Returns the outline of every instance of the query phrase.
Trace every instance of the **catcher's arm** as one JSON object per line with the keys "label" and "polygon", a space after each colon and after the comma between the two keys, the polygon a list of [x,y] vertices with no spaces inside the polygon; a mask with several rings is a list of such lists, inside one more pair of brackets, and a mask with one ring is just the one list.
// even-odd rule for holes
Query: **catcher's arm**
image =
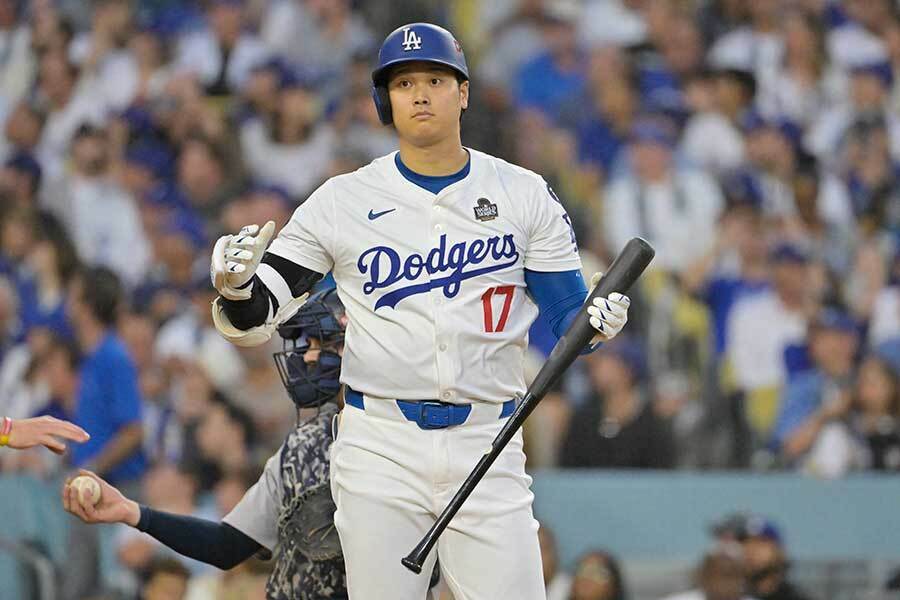
{"label": "catcher's arm", "polygon": [[79,474],[94,478],[101,487],[100,499],[96,505],[80,503],[77,490],[70,484],[73,478],[69,478],[63,487],[62,498],[64,509],[87,523],[124,523],[149,534],[163,544],[184,556],[227,570],[248,559],[263,548],[259,543],[227,523],[168,513],[140,505],[123,495],[119,490],[92,472],[82,470]]}
{"label": "catcher's arm", "polygon": [[150,535],[168,547],[183,555],[217,567],[224,570],[230,569],[251,557],[264,547],[242,532],[227,523],[211,521],[195,517],[171,514],[141,505],[140,510],[140,518],[136,528]]}

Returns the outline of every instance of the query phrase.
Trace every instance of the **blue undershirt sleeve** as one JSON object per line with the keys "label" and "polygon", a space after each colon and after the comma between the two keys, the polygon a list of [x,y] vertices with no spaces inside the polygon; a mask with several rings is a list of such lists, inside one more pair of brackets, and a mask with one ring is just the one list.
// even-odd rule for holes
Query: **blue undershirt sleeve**
{"label": "blue undershirt sleeve", "polygon": [[188,516],[177,515],[156,510],[141,505],[140,518],[137,529],[150,535],[166,546],[185,556],[217,567],[224,570],[230,569],[247,559],[263,548],[259,543],[227,523],[220,523]]}
{"label": "blue undershirt sleeve", "polygon": [[[539,308],[540,312],[549,324],[552,331],[557,340],[563,335],[582,308],[588,294],[585,282],[579,270],[574,270],[555,272],[534,271],[529,269],[525,269],[525,281],[528,292]],[[586,354],[596,349],[600,344],[592,346],[588,345],[581,353]]]}

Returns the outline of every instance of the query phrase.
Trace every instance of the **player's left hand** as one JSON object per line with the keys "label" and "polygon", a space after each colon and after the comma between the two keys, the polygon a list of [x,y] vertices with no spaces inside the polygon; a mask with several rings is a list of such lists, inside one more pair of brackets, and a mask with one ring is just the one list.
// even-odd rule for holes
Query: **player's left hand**
{"label": "player's left hand", "polygon": [[630,297],[613,291],[607,298],[595,298],[592,304],[588,306],[587,311],[590,316],[590,323],[597,332],[592,341],[593,344],[610,340],[616,336],[626,324],[628,317],[628,309],[630,305]]}

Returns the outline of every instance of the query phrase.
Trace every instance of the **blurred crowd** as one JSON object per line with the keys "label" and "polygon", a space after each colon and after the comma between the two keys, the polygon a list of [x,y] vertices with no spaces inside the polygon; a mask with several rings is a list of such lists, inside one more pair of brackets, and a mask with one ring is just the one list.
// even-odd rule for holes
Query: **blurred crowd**
{"label": "blurred crowd", "polygon": [[[525,429],[530,467],[791,469],[827,478],[859,470],[900,471],[900,84],[900,6],[893,0],[371,0],[0,0],[0,413],[17,419],[45,413],[73,420],[94,436],[62,463],[39,451],[3,455],[2,469],[50,477],[72,467],[88,467],[157,508],[219,518],[231,509],[296,420],[270,355],[279,345],[239,350],[218,336],[210,320],[209,252],[217,236],[272,219],[281,227],[307,195],[328,177],[355,169],[397,148],[392,129],[380,125],[371,100],[370,72],[381,39],[399,24],[425,19],[446,25],[461,40],[472,74],[472,99],[463,120],[463,143],[533,170],[551,182],[572,217],[587,273],[602,269],[631,236],[643,236],[658,250],[653,265],[635,290],[627,336],[580,360],[538,409]],[[127,531],[114,540],[125,588],[150,571],[176,579],[181,572],[145,537]],[[224,575],[188,563],[212,598],[265,581],[265,563],[249,563]],[[535,367],[549,351],[552,338],[539,320],[531,333]],[[700,570],[730,568],[718,554]]]}
{"label": "blurred crowd", "polygon": [[[665,596],[659,600],[806,600],[813,598],[795,584],[791,570],[791,558],[779,525],[764,516],[739,512],[724,516],[710,525],[708,549],[689,573],[684,574],[681,587],[690,589]],[[548,600],[630,600],[636,597],[646,597],[648,593],[646,583],[635,586],[614,553],[603,549],[588,550],[579,557],[573,571],[569,573],[560,567],[554,533],[542,525],[539,534]]]}

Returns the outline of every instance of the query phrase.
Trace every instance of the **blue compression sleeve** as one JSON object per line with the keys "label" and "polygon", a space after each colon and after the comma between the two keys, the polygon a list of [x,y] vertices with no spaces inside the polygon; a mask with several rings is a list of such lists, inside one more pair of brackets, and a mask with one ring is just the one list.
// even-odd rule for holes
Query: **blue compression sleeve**
{"label": "blue compression sleeve", "polygon": [[227,523],[210,521],[188,516],[177,515],[156,510],[142,505],[140,509],[140,518],[137,529],[150,535],[168,547],[185,556],[217,567],[224,570],[230,569],[247,559],[263,548],[259,543]]}
{"label": "blue compression sleeve", "polygon": [[[538,306],[541,313],[545,318],[557,340],[564,334],[581,309],[588,294],[588,290],[580,271],[575,270],[556,272],[544,272],[525,269],[525,279],[527,290]],[[592,352],[599,344],[594,347],[586,347],[583,353]]]}

